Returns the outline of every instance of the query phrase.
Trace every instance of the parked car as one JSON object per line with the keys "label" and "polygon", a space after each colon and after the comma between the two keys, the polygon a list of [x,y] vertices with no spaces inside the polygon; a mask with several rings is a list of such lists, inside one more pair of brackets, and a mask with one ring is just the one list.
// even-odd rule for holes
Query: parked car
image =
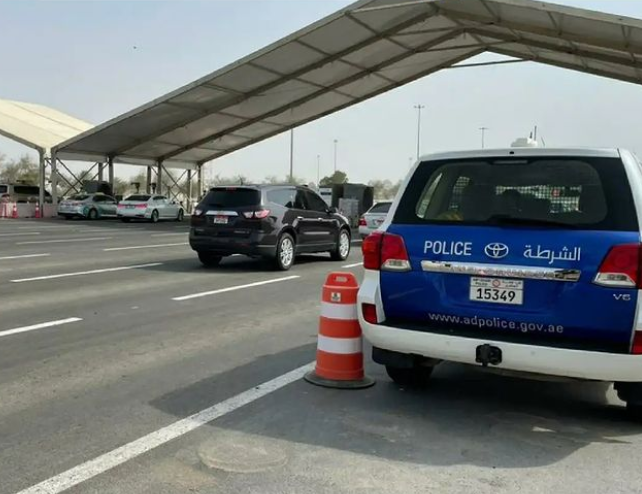
{"label": "parked car", "polygon": [[391,201],[383,201],[375,204],[359,219],[359,234],[363,239],[376,230],[382,225],[386,218],[392,203]]}
{"label": "parked car", "polygon": [[[637,418],[642,418],[642,307],[639,290],[642,285],[642,165],[628,151],[608,150],[538,149],[512,149],[508,150],[442,154],[426,157],[416,165],[380,230],[367,237],[363,245],[365,275],[358,297],[360,323],[368,340],[373,344],[373,360],[385,366],[390,377],[402,385],[424,384],[439,361],[451,361],[510,371],[616,383],[617,393]],[[579,194],[571,198],[576,207],[559,209],[556,195],[532,194],[533,185],[552,190],[570,187]]]}
{"label": "parked car", "polygon": [[184,217],[184,211],[181,205],[174,201],[170,200],[166,197],[161,195],[135,194],[126,198],[118,204],[117,215],[123,222],[128,222],[135,219],[151,221],[153,223],[163,220],[167,220],[182,221]]}
{"label": "parked car", "polygon": [[72,196],[60,202],[58,208],[58,215],[67,219],[71,219],[75,217],[86,218],[92,220],[103,218],[116,217],[117,213],[117,205],[116,201],[113,197],[102,194],[92,194],[80,193]]}
{"label": "parked car", "polygon": [[191,217],[190,246],[196,251],[201,262],[207,266],[216,266],[225,255],[240,254],[271,259],[279,270],[288,270],[293,265],[297,254],[306,253],[329,252],[334,260],[344,260],[349,256],[351,244],[351,233],[347,219],[328,206],[319,195],[306,187],[265,185],[230,187],[213,187],[199,204]]}
{"label": "parked car", "polygon": [[[39,200],[40,187],[36,186],[21,184],[0,184],[0,202],[31,203],[37,203]],[[52,201],[51,194],[47,191],[45,191],[45,203],[51,203]]]}

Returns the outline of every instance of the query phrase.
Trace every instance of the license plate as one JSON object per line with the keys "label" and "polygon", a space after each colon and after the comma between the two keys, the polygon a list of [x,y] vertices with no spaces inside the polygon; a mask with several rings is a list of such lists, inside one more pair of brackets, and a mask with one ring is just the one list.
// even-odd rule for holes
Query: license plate
{"label": "license plate", "polygon": [[472,277],[470,284],[470,300],[472,301],[511,305],[523,305],[523,298],[524,282],[521,280],[515,280],[491,278],[478,278]]}
{"label": "license plate", "polygon": [[213,223],[216,224],[227,224],[228,222],[228,217],[226,216],[215,216],[213,219]]}

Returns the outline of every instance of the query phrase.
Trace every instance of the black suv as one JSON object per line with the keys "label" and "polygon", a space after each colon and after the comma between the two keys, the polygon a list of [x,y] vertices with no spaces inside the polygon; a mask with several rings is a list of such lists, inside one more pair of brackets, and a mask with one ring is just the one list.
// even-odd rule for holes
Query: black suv
{"label": "black suv", "polygon": [[241,185],[237,186],[223,186],[211,188],[195,210],[191,218],[190,245],[198,254],[200,261],[206,266],[217,266],[223,257],[236,254],[272,259],[278,270],[287,270],[293,265],[296,254],[306,253],[329,252],[334,260],[345,260],[350,253],[351,231],[347,220],[334,209],[329,207],[319,195],[306,187],[269,185]]}

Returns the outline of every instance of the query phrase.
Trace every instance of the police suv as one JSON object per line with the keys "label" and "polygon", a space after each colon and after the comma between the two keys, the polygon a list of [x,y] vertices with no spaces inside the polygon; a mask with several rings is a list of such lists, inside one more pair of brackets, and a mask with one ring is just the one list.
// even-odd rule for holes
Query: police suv
{"label": "police suv", "polygon": [[639,290],[642,286],[642,165],[632,153],[621,150],[599,150],[517,148],[431,155],[417,163],[405,181],[383,225],[363,242],[365,277],[359,292],[359,318],[367,339],[373,344],[373,360],[385,366],[391,379],[403,385],[423,385],[439,361],[452,361],[506,370],[590,380],[614,382],[619,396],[637,417],[642,419],[642,307]]}

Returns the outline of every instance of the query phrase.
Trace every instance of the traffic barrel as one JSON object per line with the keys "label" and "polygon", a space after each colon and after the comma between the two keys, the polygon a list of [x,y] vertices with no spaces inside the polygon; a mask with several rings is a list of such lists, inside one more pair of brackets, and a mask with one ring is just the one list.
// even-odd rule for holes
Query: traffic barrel
{"label": "traffic barrel", "polygon": [[317,349],[317,357],[315,370],[305,375],[305,380],[316,385],[333,388],[352,389],[366,388],[374,385],[376,381],[364,374],[363,340],[361,328],[358,321],[357,310],[357,295],[359,287],[356,277],[351,273],[336,272],[328,275],[323,287]]}
{"label": "traffic barrel", "polygon": [[12,217],[13,219],[17,219],[18,217],[17,203],[13,203]]}

